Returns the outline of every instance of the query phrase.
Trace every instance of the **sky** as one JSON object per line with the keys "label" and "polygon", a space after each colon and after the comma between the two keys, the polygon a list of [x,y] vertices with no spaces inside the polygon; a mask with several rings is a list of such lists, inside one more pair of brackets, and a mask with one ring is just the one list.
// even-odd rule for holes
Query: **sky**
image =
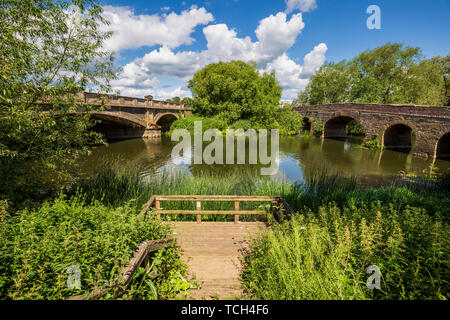
{"label": "sky", "polygon": [[[186,84],[198,70],[210,63],[236,60],[255,61],[260,72],[274,72],[283,90],[282,100],[289,101],[305,89],[311,76],[326,62],[333,61],[350,60],[363,51],[373,49],[388,42],[400,42],[406,45],[420,47],[425,58],[450,55],[450,0],[224,0],[187,0],[183,1],[167,0],[103,0],[105,17],[111,24],[105,28],[115,33],[105,44],[105,48],[115,53],[117,67],[121,68],[118,78],[111,85],[123,95],[141,97],[151,94],[156,99],[192,96]],[[375,12],[366,12],[371,4],[379,7],[380,29],[369,29],[366,22]]]}

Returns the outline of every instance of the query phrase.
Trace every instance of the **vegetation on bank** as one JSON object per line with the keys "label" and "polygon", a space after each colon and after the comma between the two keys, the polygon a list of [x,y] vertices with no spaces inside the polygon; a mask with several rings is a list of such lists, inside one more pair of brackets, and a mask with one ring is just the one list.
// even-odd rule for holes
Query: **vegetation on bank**
{"label": "vegetation on bank", "polygon": [[[290,200],[299,212],[296,216],[276,224],[253,243],[251,250],[245,259],[245,270],[242,276],[245,286],[252,297],[258,299],[448,299],[450,294],[448,276],[450,197],[449,181],[450,175],[446,174],[435,186],[433,190],[392,186],[378,189],[362,189],[351,182],[342,180],[338,177],[317,177],[309,181],[309,187],[303,187],[296,201]],[[369,290],[365,284],[369,275],[365,272],[370,265],[377,265],[381,271],[381,290]]]}
{"label": "vegetation on bank", "polygon": [[[120,284],[119,274],[124,271],[126,262],[130,260],[133,252],[142,241],[165,238],[170,235],[168,227],[164,227],[151,215],[137,215],[131,203],[118,207],[108,206],[96,200],[87,205],[85,196],[79,194],[69,198],[61,194],[57,199],[45,202],[39,209],[25,209],[13,214],[7,213],[6,203],[1,207],[0,236],[0,246],[2,254],[0,258],[0,299],[65,299],[71,296],[89,294],[93,289],[106,288]],[[181,262],[178,251],[172,246],[157,252],[147,269],[136,274],[130,288],[121,299],[161,299],[172,298],[190,286],[183,278],[185,267]],[[71,265],[80,269],[80,289],[69,289],[67,283],[69,276],[68,269]],[[147,275],[156,272],[161,275],[152,281]],[[111,290],[105,298],[113,298]]]}
{"label": "vegetation on bank", "polygon": [[[308,176],[305,184],[299,185],[289,182],[234,175],[224,178],[201,175],[194,177],[183,173],[154,176],[145,179],[136,174],[130,175],[130,171],[119,174],[117,170],[112,170],[80,185],[93,200],[99,197],[110,203],[118,205],[128,199],[135,199],[136,203],[144,203],[150,194],[223,194],[282,195],[298,213],[295,217],[284,216],[283,221],[273,223],[269,232],[254,242],[251,250],[245,260],[245,270],[242,277],[249,294],[255,299],[449,299],[449,289],[447,275],[448,269],[450,200],[449,175],[444,175],[432,184],[407,187],[393,184],[379,189],[358,187],[355,181],[317,171]],[[382,271],[381,291],[372,291],[366,288],[366,270],[369,265],[377,265]],[[176,209],[193,209],[194,204],[189,202],[167,202],[164,207]],[[230,209],[229,203],[205,202],[205,208],[216,210]],[[205,219],[225,219],[225,216],[214,216]],[[243,204],[251,209],[261,204]],[[171,214],[170,219],[181,219]]]}

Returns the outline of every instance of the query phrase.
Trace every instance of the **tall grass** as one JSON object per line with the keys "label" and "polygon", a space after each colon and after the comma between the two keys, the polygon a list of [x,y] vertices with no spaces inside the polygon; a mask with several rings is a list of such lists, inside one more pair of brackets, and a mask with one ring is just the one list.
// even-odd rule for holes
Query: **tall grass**
{"label": "tall grass", "polygon": [[[450,295],[448,278],[450,249],[450,228],[448,222],[450,203],[450,192],[446,187],[448,176],[442,176],[430,190],[429,186],[409,188],[394,185],[379,189],[358,187],[351,181],[319,173],[313,177],[292,202],[299,214],[276,225],[255,241],[244,262],[245,268],[242,278],[249,293],[256,299],[448,299]],[[369,290],[366,285],[367,276],[366,270],[369,265],[378,265],[382,274],[381,290]]]}

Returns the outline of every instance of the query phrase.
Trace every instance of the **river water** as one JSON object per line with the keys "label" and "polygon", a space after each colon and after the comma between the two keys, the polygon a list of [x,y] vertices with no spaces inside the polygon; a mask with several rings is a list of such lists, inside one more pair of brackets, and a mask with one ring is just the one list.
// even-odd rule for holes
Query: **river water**
{"label": "river water", "polygon": [[[279,151],[278,172],[268,178],[275,179],[285,179],[302,183],[307,176],[318,170],[326,170],[328,174],[339,173],[344,176],[355,176],[360,183],[367,185],[378,185],[401,172],[410,173],[421,175],[429,174],[432,166],[434,171],[444,171],[450,168],[450,161],[437,160],[433,163],[427,160],[404,153],[389,150],[377,151],[362,149],[360,140],[352,139],[345,139],[339,140],[314,137],[295,136],[291,137],[279,136]],[[206,175],[221,176],[225,177],[234,174],[244,175],[249,174],[259,176],[262,165],[242,165],[238,164],[228,165],[218,165],[192,164],[192,153],[179,157],[171,158],[172,148],[177,144],[166,137],[154,139],[135,139],[116,142],[93,148],[91,155],[83,158],[78,162],[78,170],[85,175],[91,175],[108,162],[119,161],[122,167],[131,167],[137,169],[143,175],[151,175],[166,171],[172,172],[179,171],[185,172],[194,176]]]}

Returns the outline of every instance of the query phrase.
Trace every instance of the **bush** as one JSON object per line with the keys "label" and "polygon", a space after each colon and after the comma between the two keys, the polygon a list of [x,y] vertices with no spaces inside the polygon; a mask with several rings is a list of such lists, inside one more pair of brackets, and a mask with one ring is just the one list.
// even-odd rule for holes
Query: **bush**
{"label": "bush", "polygon": [[300,114],[292,109],[292,106],[285,106],[277,109],[276,119],[279,125],[279,133],[282,135],[292,135],[299,134],[302,128],[303,124],[303,120]]}
{"label": "bush", "polygon": [[364,136],[365,134],[365,130],[363,126],[357,121],[356,120],[352,120],[347,124],[346,129],[346,134],[352,136]]}
{"label": "bush", "polygon": [[[376,202],[369,205],[363,205],[356,207],[353,203],[341,210],[334,204],[321,207],[316,213],[306,210],[291,220],[278,225],[254,242],[252,250],[245,260],[244,284],[253,297],[259,299],[448,299],[449,295],[447,272],[449,250],[448,227],[439,219],[432,219],[423,209],[407,206],[402,209]],[[382,277],[380,290],[369,290],[365,284],[367,279],[366,268],[373,264],[380,268]]]}
{"label": "bush", "polygon": [[374,139],[367,142],[366,142],[365,146],[367,149],[378,150],[382,149],[382,147],[379,140],[378,136],[374,138]]}
{"label": "bush", "polygon": [[313,128],[313,131],[315,135],[319,135],[318,136],[323,134],[324,130],[323,122],[321,120],[316,123],[315,124]]}
{"label": "bush", "polygon": [[170,136],[174,130],[179,129],[187,129],[192,135],[194,132],[194,121],[202,121],[202,133],[209,129],[217,129],[221,131],[225,130],[228,126],[228,122],[221,117],[215,117],[211,118],[203,117],[195,115],[191,115],[181,118],[173,122],[168,133]]}
{"label": "bush", "polygon": [[[78,196],[68,199],[63,195],[52,202],[47,202],[37,210],[26,209],[2,220],[0,228],[0,246],[2,253],[0,260],[0,299],[64,299],[73,295],[84,294],[98,287],[108,287],[122,270],[125,262],[129,261],[138,244],[146,240],[165,238],[168,234],[168,228],[160,226],[159,222],[150,215],[144,216],[138,215],[128,206],[113,209],[96,201],[87,206],[83,197]],[[66,282],[68,278],[67,268],[74,265],[81,269],[81,289],[68,289]],[[163,260],[173,261],[179,259],[174,252],[162,255]],[[180,264],[173,263],[173,267],[166,267],[167,271],[175,272],[181,270]],[[159,281],[169,280],[166,273]]]}

